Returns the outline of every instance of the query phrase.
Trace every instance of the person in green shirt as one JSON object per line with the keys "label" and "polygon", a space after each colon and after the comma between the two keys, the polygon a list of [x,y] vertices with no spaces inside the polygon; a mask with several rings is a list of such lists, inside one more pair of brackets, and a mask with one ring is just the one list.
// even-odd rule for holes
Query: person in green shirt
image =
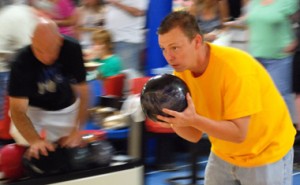
{"label": "person in green shirt", "polygon": [[101,79],[104,79],[108,77],[116,75],[121,73],[122,69],[122,63],[120,57],[114,54],[112,41],[112,37],[109,31],[102,29],[103,30],[98,30],[92,33],[92,40],[94,44],[93,50],[94,49],[95,50],[97,58],[94,59],[95,62],[98,62],[102,64],[97,68],[98,73],[98,77]]}
{"label": "person in green shirt", "polygon": [[249,30],[249,53],[253,56],[266,68],[284,99],[288,107],[294,123],[296,123],[295,101],[292,89],[292,65],[293,55],[297,45],[297,40],[295,36],[291,19],[291,16],[297,12],[299,6],[297,0],[278,0],[274,1],[264,0],[256,0],[254,1],[249,1],[248,11],[244,17]]}

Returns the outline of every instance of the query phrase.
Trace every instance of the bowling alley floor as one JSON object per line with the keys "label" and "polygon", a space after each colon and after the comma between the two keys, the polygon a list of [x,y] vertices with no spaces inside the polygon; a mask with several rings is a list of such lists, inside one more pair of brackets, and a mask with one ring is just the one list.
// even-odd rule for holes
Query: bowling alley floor
{"label": "bowling alley floor", "polygon": [[[188,163],[187,161],[188,157],[188,154],[184,153],[176,153],[176,168],[173,170],[167,171],[169,170],[154,170],[156,169],[150,167],[146,167],[145,173],[145,185],[174,185],[167,182],[168,179],[176,177],[187,176],[191,174],[191,167]],[[199,177],[203,176],[205,167],[207,162],[207,157],[209,156],[204,155],[198,157],[198,175]],[[300,164],[296,165],[294,169],[293,175],[293,185],[300,185]],[[177,181],[178,185],[187,185],[191,184],[191,180],[180,180],[182,181]],[[198,181],[197,185],[199,185],[203,184],[203,181]]]}

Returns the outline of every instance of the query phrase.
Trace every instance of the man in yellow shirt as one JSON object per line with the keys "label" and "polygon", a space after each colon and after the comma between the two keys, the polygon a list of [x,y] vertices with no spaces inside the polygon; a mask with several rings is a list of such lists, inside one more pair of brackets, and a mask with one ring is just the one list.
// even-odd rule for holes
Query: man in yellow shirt
{"label": "man in yellow shirt", "polygon": [[163,108],[163,111],[173,117],[156,116],[158,119],[167,123],[159,122],[164,126],[171,126],[178,135],[191,142],[198,142],[201,138],[203,133],[207,134],[212,144],[211,152],[206,169],[205,180],[205,185],[230,185],[234,184],[251,185],[263,184],[268,185],[285,185],[292,184],[293,156],[293,145],[296,132],[293,125],[284,101],[266,70],[253,58],[249,54],[234,48],[218,46],[204,42],[201,32],[194,17],[186,12],[172,12],[162,22],[158,30],[158,40],[164,56],[168,62],[175,70],[174,74],[184,80],[190,89],[191,94],[187,94],[188,107],[181,113]]}

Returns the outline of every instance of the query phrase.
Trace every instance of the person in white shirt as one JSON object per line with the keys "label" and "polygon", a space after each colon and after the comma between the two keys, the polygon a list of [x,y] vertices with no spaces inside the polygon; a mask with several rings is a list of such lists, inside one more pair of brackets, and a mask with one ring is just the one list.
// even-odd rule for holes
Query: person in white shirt
{"label": "person in white shirt", "polygon": [[[30,37],[32,34],[37,22],[37,17],[32,8],[26,5],[22,4],[12,4],[16,2],[11,2],[0,8],[0,70],[0,120],[3,120],[7,114],[7,109],[5,106],[7,99],[7,85],[9,80],[10,66],[10,62],[13,55],[17,50],[31,43]],[[1,133],[6,133],[10,132],[8,131],[1,130]],[[0,139],[3,139],[3,135],[1,134],[0,135]],[[0,1],[2,3],[5,1]]]}
{"label": "person in white shirt", "polygon": [[112,34],[115,51],[116,54],[122,58],[123,64],[124,69],[135,69],[135,70],[143,73],[143,66],[141,63],[141,53],[144,49],[145,35],[145,24],[146,18],[145,14],[148,7],[148,0],[106,0],[107,6],[107,11],[105,19],[106,21],[105,26]]}

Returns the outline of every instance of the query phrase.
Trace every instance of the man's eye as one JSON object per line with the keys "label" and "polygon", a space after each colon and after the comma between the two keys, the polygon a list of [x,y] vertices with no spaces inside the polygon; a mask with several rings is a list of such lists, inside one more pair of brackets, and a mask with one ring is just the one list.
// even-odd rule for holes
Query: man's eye
{"label": "man's eye", "polygon": [[175,46],[171,48],[173,49],[171,50],[175,51],[179,49],[179,47]]}

